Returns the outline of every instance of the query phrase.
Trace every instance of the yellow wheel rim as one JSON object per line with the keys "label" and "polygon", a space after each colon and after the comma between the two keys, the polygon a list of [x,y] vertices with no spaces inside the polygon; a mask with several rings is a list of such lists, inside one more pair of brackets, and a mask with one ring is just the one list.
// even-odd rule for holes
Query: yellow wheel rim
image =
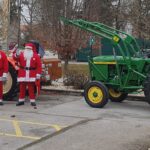
{"label": "yellow wheel rim", "polygon": [[91,87],[88,91],[88,97],[91,102],[95,104],[100,103],[102,101],[103,97],[104,96],[102,91],[99,87],[95,86]]}
{"label": "yellow wheel rim", "polygon": [[5,84],[3,84],[3,94],[5,94],[9,92],[12,86],[12,81],[13,83],[11,75],[9,74],[11,73],[8,73],[7,80]]}
{"label": "yellow wheel rim", "polygon": [[115,98],[116,98],[120,97],[122,93],[114,90],[115,89],[110,88],[109,91],[110,96],[111,96]]}

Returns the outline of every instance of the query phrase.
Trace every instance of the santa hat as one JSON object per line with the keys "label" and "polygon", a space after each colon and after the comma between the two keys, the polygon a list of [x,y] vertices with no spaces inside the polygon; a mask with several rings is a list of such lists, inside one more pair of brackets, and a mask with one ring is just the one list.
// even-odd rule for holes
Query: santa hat
{"label": "santa hat", "polygon": [[25,44],[25,49],[30,49],[34,51],[32,52],[36,52],[36,48],[34,44],[30,43],[26,43],[28,44]]}

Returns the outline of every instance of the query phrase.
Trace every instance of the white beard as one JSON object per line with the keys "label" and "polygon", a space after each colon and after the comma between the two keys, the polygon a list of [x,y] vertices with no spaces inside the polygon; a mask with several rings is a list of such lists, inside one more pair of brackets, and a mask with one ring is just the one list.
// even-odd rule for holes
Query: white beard
{"label": "white beard", "polygon": [[30,60],[33,56],[33,51],[28,49],[25,49],[24,52],[24,56],[26,60]]}

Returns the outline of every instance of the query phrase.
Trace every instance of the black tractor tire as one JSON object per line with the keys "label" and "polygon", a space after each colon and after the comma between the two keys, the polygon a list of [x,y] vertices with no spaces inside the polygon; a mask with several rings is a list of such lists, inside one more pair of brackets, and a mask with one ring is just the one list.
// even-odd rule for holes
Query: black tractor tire
{"label": "black tractor tire", "polygon": [[7,81],[3,86],[3,99],[6,100],[13,100],[14,97],[16,97],[19,90],[17,80],[17,71],[12,67],[14,66],[9,65],[8,80]]}
{"label": "black tractor tire", "polygon": [[128,94],[129,93],[120,92],[115,90],[111,88],[109,88],[108,92],[109,90],[109,99],[113,102],[122,102],[127,98]]}
{"label": "black tractor tire", "polygon": [[101,108],[105,106],[108,102],[108,100],[109,96],[107,87],[102,83],[97,81],[92,81],[88,83],[87,83],[85,88],[84,91],[84,96],[85,100],[89,106],[90,105],[92,107],[97,108]]}
{"label": "black tractor tire", "polygon": [[148,77],[147,78],[144,84],[144,91],[145,99],[150,105],[150,76]]}

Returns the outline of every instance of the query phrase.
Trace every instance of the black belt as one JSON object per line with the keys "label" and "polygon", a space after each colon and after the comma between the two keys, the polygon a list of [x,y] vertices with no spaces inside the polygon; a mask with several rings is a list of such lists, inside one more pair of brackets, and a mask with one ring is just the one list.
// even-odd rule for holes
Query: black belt
{"label": "black belt", "polygon": [[36,70],[36,68],[30,67],[24,67],[20,66],[21,69],[30,70]]}

